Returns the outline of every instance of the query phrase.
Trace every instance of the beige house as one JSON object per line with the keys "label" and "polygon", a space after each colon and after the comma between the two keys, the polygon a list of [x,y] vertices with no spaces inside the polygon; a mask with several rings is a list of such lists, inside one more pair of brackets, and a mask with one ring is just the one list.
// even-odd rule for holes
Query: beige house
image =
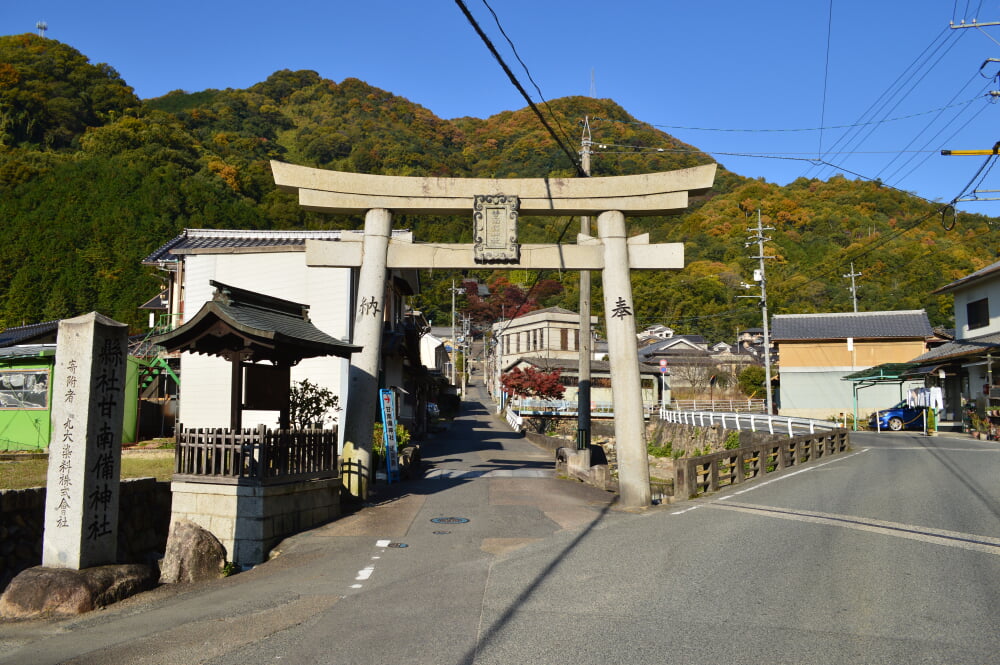
{"label": "beige house", "polygon": [[[495,323],[491,328],[493,343],[489,348],[487,387],[495,397],[499,388],[499,374],[508,369],[519,359],[529,357],[542,360],[573,360],[579,358],[580,336],[580,314],[558,307],[551,307],[534,311],[516,318]],[[597,317],[591,317],[592,328],[597,326]]]}
{"label": "beige house", "polygon": [[[777,315],[772,318],[772,340],[780,350],[779,372],[780,386],[778,405],[781,415],[817,418],[835,417],[842,413],[852,413],[854,409],[853,385],[842,377],[868,368],[887,363],[904,363],[923,353],[933,332],[924,310],[874,312]],[[898,403],[908,388],[922,385],[922,380],[909,383],[877,385],[858,392],[858,413],[866,413]]]}

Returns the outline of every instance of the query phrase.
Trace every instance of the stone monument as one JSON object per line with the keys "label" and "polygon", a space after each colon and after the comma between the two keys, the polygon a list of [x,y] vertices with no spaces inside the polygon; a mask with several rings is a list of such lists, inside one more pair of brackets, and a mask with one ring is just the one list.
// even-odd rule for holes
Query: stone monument
{"label": "stone monument", "polygon": [[44,567],[79,569],[116,563],[122,430],[123,425],[127,326],[95,312],[59,322],[52,394],[51,426],[42,563]]}

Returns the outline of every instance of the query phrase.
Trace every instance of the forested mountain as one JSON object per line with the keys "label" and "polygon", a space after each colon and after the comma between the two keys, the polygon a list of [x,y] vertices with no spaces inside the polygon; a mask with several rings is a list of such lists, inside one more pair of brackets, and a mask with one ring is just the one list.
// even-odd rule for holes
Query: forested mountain
{"label": "forested mountain", "polygon": [[[159,280],[138,261],[184,228],[358,228],[361,217],[330,216],[301,211],[294,196],[275,190],[268,165],[270,159],[330,169],[380,174],[497,177],[572,177],[574,168],[528,108],[486,118],[440,119],[427,109],[353,78],[337,83],[310,71],[280,71],[246,90],[179,91],[142,101],[110,65],[90,63],[85,55],[57,41],[27,34],[0,38],[0,212],[6,236],[0,247],[0,325],[11,326],[98,311],[140,327],[144,318],[136,308],[159,290]],[[935,325],[951,325],[951,300],[929,295],[934,288],[995,260],[991,218],[962,214],[952,230],[946,231],[934,206],[908,194],[865,181],[801,179],[785,186],[744,178],[720,168],[714,191],[681,216],[628,220],[635,233],[648,231],[655,242],[685,242],[687,267],[679,272],[633,273],[638,326],[662,322],[683,333],[700,333],[714,340],[731,340],[737,328],[760,326],[757,300],[740,298],[756,264],[746,240],[758,206],[770,230],[768,281],[770,313],[849,311],[852,304],[844,275],[854,260],[863,310],[926,308]],[[595,142],[610,147],[593,155],[593,175],[621,175],[674,169],[712,161],[708,156],[636,119],[611,100],[569,96],[542,106],[569,146],[579,145],[581,119],[590,117]],[[577,307],[576,273],[482,273],[470,275],[494,283],[501,275],[524,286],[545,285],[537,304]],[[471,242],[471,217],[401,217],[396,226],[413,229],[417,241]],[[424,290],[412,303],[437,322],[449,319],[451,273],[424,274]],[[577,218],[525,218],[521,227],[522,242],[572,241],[579,227]]]}

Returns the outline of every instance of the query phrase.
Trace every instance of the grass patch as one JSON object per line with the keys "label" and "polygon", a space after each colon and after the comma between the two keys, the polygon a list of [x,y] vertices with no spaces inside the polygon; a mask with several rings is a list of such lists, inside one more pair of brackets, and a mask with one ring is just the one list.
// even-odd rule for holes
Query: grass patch
{"label": "grass patch", "polygon": [[[48,462],[46,459],[27,459],[12,461],[0,461],[0,489],[21,489],[46,486]],[[172,477],[174,461],[173,456],[122,456],[122,478],[154,477],[161,481],[169,481]]]}

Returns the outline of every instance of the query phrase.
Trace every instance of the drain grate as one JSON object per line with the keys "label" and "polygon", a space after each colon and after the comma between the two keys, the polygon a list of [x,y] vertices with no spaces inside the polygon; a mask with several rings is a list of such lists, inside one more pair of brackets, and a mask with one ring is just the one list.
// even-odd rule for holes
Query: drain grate
{"label": "drain grate", "polygon": [[440,531],[435,531],[431,533],[434,535],[446,535],[451,533],[450,531],[442,530]]}
{"label": "drain grate", "polygon": [[462,524],[470,522],[468,518],[457,517],[440,517],[436,518],[432,518],[430,521],[437,524]]}
{"label": "drain grate", "polygon": [[407,548],[408,544],[404,543],[400,543],[394,542],[388,545],[389,548]]}

